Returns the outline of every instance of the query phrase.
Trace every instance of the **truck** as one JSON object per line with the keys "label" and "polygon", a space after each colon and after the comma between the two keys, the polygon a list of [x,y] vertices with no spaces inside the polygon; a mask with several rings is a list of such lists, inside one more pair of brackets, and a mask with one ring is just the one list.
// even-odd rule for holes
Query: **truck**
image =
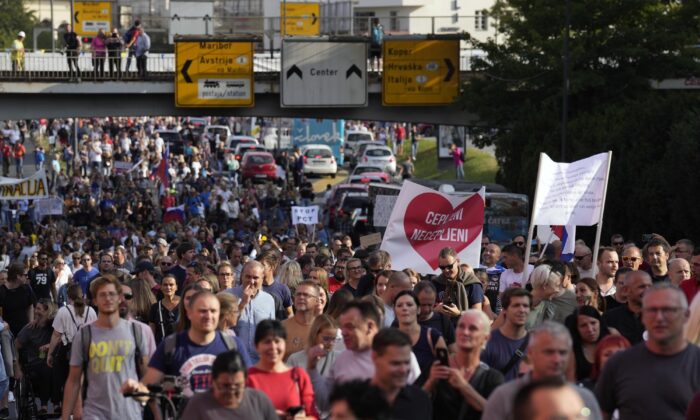
{"label": "truck", "polygon": [[342,165],[344,161],[344,144],[345,120],[295,118],[292,123],[291,137],[293,147],[300,147],[307,144],[324,144],[330,147],[338,165]]}

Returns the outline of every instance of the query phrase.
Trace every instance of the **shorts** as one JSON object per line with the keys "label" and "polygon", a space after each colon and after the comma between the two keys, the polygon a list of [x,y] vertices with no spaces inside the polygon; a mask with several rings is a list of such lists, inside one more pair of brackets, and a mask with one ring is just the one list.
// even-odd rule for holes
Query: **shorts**
{"label": "shorts", "polygon": [[382,47],[380,46],[370,46],[369,55],[370,59],[375,58],[381,58],[382,52]]}

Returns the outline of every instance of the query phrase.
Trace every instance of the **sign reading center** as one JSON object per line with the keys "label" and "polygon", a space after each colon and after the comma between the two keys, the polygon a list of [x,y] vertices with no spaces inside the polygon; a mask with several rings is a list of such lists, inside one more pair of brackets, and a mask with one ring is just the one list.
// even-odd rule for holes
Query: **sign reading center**
{"label": "sign reading center", "polygon": [[325,41],[284,39],[282,48],[281,95],[281,107],[312,107],[317,106],[362,107],[367,106],[367,44],[363,42],[333,42]]}
{"label": "sign reading center", "polygon": [[459,40],[393,40],[385,39],[383,43],[383,64],[382,93],[383,105],[387,106],[400,105],[432,105],[451,104],[457,99],[459,91]]}
{"label": "sign reading center", "polygon": [[253,72],[253,43],[249,41],[218,41],[210,40],[202,41],[176,40],[176,68],[175,101],[177,107],[254,107]]}

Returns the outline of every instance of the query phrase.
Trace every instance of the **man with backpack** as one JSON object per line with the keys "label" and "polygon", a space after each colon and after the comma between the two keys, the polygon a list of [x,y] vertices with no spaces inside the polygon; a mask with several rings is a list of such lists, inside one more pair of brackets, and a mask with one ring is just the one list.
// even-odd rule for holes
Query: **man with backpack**
{"label": "man with backpack", "polygon": [[248,368],[252,365],[245,347],[238,338],[217,330],[219,318],[220,305],[216,296],[208,291],[201,291],[193,295],[187,305],[186,315],[191,323],[190,328],[182,332],[169,335],[159,344],[149,363],[148,368],[141,382],[131,379],[125,381],[122,387],[122,392],[147,392],[147,385],[160,384],[165,375],[181,378],[184,386],[183,395],[188,398],[196,393],[209,391],[211,384],[211,372],[213,363],[217,355],[230,350],[237,350]]}
{"label": "man with backpack", "polygon": [[[370,36],[369,58],[370,60],[370,69],[373,70],[379,71],[381,67],[382,48],[384,33],[384,28],[379,22],[379,18],[373,18]],[[375,58],[377,65],[375,69]]]}
{"label": "man with backpack", "polygon": [[80,328],[74,339],[71,349],[70,370],[65,386],[62,419],[67,420],[73,412],[80,391],[81,377],[85,374],[83,385],[83,418],[89,419],[95,418],[120,420],[142,418],[142,407],[134,400],[124,398],[119,392],[122,383],[128,380],[138,380],[148,361],[148,354],[141,330],[135,323],[120,318],[119,310],[121,299],[121,285],[115,277],[106,275],[96,278],[90,285],[90,290],[98,310],[97,320]]}

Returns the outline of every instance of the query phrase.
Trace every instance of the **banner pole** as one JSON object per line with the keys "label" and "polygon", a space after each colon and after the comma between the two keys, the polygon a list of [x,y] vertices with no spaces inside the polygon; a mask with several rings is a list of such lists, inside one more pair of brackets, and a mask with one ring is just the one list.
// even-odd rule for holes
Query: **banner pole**
{"label": "banner pole", "polygon": [[525,248],[524,265],[525,269],[523,270],[521,286],[524,287],[527,282],[528,278],[528,271],[527,267],[529,263],[530,252],[531,248],[530,244],[531,244],[534,234],[534,230],[535,226],[534,221],[535,209],[537,209],[539,205],[538,198],[538,193],[540,177],[542,162],[542,158],[545,153],[540,153],[540,157],[538,165],[538,170],[536,180],[536,186],[534,198],[529,227],[528,230],[528,235]]}
{"label": "banner pole", "polygon": [[546,250],[546,248],[551,242],[554,235],[554,232],[553,232],[550,227],[550,233],[548,238],[547,241],[544,246],[543,246],[538,259],[542,259]]}
{"label": "banner pole", "polygon": [[606,168],[605,182],[602,199],[600,214],[599,219],[597,224],[596,235],[594,246],[594,249],[592,257],[593,262],[594,276],[597,275],[597,263],[601,237],[602,233],[603,218],[606,199],[611,165],[612,152],[608,150],[607,170]]}

